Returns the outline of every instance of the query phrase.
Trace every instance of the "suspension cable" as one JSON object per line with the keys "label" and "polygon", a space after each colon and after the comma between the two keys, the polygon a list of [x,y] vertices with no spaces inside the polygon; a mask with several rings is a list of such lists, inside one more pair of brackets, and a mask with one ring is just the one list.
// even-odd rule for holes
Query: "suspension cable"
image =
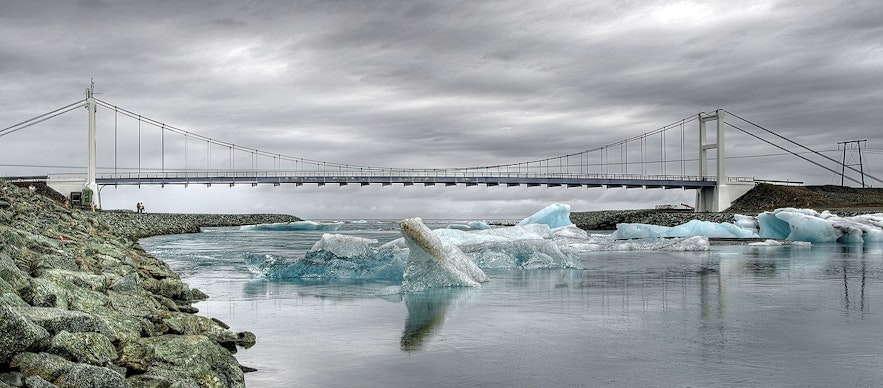
{"label": "suspension cable", "polygon": [[[836,171],[830,168],[812,160],[801,155],[793,152],[779,145],[767,140],[762,138],[739,127],[727,122],[723,123],[746,134],[784,151],[792,155],[802,159],[819,167],[838,175],[842,175]],[[844,177],[856,183],[862,183],[850,177]]]}
{"label": "suspension cable", "polygon": [[78,108],[86,105],[86,100],[84,99],[41,115],[32,118],[5,128],[0,131],[0,137],[7,135],[32,126]]}
{"label": "suspension cable", "polygon": [[[729,114],[766,132],[809,151],[821,157],[837,164],[841,164],[841,162],[820,153],[812,149],[794,141],[776,133],[759,125],[730,112],[725,110]],[[863,173],[851,166],[844,166],[854,172],[861,173],[871,179],[883,183],[883,180],[880,179],[866,173]],[[734,126],[734,125],[727,123],[729,125],[743,132],[748,133],[746,131]],[[857,183],[862,183],[855,180],[850,179]],[[835,170],[835,174],[841,175],[843,174],[837,173]],[[782,148],[784,150],[790,153],[791,152]],[[751,135],[759,139],[759,137]]]}

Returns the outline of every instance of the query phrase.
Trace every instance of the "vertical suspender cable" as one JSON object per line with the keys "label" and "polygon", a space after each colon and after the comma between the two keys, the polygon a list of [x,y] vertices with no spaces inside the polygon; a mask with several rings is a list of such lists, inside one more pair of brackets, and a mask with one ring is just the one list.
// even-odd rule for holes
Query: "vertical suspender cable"
{"label": "vertical suspender cable", "polygon": [[141,171],[141,117],[142,116],[138,115],[138,175],[140,179]]}
{"label": "vertical suspender cable", "polygon": [[164,138],[165,126],[166,125],[162,124],[161,129],[161,170],[164,174],[165,170],[164,157],[165,156],[164,149]]}
{"label": "vertical suspender cable", "polygon": [[683,120],[681,123],[681,134],[680,132],[681,138],[681,150],[680,148],[681,154],[681,174],[682,176],[686,176],[685,165],[686,161],[685,160],[685,136],[684,131],[685,123]]}

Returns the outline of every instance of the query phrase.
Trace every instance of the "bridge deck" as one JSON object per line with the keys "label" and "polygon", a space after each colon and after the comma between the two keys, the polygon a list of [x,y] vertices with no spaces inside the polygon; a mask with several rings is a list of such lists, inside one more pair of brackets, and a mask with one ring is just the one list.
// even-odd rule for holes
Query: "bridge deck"
{"label": "bridge deck", "polygon": [[693,189],[716,186],[716,182],[712,177],[690,176],[655,176],[625,175],[588,175],[566,174],[549,176],[516,174],[502,176],[496,175],[460,175],[452,176],[423,174],[405,175],[356,175],[314,174],[251,174],[238,172],[222,174],[161,173],[141,174],[110,174],[97,176],[96,182],[100,185],[139,185],[238,184],[293,184],[297,185],[314,184],[321,186],[330,184],[367,186],[373,184],[388,185],[399,184],[406,186],[417,185],[432,186],[436,185],[453,186],[459,185],[472,186],[482,185],[514,187],[518,186],[575,187],[611,187],[672,188]]}

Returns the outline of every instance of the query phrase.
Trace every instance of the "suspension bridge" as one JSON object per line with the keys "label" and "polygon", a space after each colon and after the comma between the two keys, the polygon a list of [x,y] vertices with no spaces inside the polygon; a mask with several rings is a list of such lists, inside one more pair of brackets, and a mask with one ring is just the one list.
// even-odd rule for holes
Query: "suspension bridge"
{"label": "suspension bridge", "polygon": [[[88,112],[88,154],[86,172],[53,174],[24,178],[45,180],[49,186],[64,194],[96,193],[84,197],[85,203],[100,207],[99,187],[126,185],[234,185],[243,184],[346,185],[461,186],[596,187],[655,188],[696,190],[696,211],[721,211],[755,185],[755,177],[730,177],[726,172],[725,128],[737,130],[858,183],[855,179],[806,157],[783,146],[788,143],[827,159],[832,159],[723,109],[692,115],[657,129],[605,145],[554,157],[494,165],[448,168],[400,168],[340,163],[285,155],[226,142],[175,127],[96,98],[93,85],[86,92],[86,98],[0,130],[0,138],[84,107]],[[99,108],[113,115],[113,166],[97,167],[97,150],[96,119]],[[137,124],[137,144],[137,162],[130,154],[126,165],[118,164],[119,117]],[[160,145],[147,151],[141,141],[157,136]],[[159,154],[159,165],[147,165],[147,155],[155,158]],[[862,183],[867,175],[862,171]]]}

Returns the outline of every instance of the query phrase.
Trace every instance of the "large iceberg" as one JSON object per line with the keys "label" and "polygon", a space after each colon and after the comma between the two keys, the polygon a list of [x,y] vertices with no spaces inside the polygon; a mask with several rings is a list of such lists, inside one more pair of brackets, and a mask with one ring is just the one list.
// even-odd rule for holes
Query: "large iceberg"
{"label": "large iceberg", "polygon": [[552,228],[562,227],[566,226],[573,225],[570,219],[570,205],[557,203],[548,206],[534,214],[524,219],[517,224],[521,226],[531,224],[544,224],[548,225]]}
{"label": "large iceberg", "polygon": [[761,237],[813,242],[835,242],[848,243],[879,242],[883,241],[883,213],[868,214],[849,217],[841,217],[828,211],[820,212],[810,209],[784,208],[762,213],[757,216]]}
{"label": "large iceberg", "polygon": [[870,214],[848,217],[841,217],[827,211],[821,212],[810,209],[783,208],[761,213],[756,216],[734,215],[734,223],[718,223],[694,220],[674,227],[634,223],[617,224],[617,229],[611,236],[615,239],[638,239],[701,236],[715,238],[752,238],[775,239],[819,243],[831,243],[835,242],[848,243],[877,242],[883,241],[883,213]]}
{"label": "large iceberg", "polygon": [[631,223],[623,223],[617,225],[617,229],[612,236],[615,239],[656,238],[683,237],[700,236],[716,238],[755,238],[759,235],[752,230],[743,228],[732,223],[717,223],[706,221],[692,220],[688,222],[674,227],[670,227],[647,224]]}

